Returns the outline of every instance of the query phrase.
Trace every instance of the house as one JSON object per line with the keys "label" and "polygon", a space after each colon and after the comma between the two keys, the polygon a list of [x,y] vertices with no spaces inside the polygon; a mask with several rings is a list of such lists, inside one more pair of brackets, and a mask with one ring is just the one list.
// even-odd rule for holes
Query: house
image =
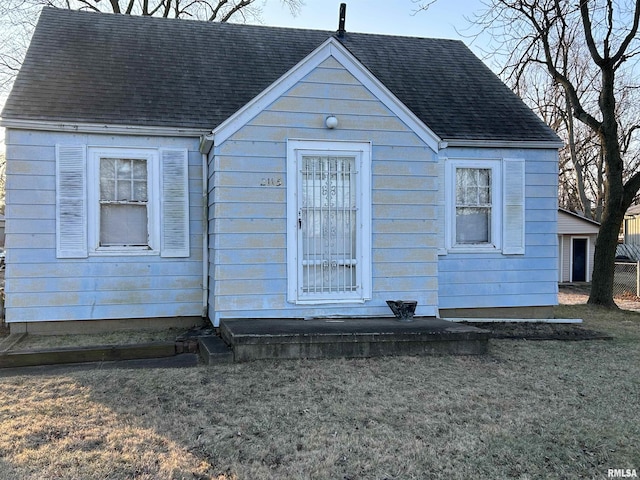
{"label": "house", "polygon": [[417,316],[549,316],[557,300],[557,136],[459,41],[228,24],[43,9],[27,55],[1,116],[8,135],[6,317],[14,330],[47,331],[76,328],[116,328],[208,320],[217,325],[222,318],[282,318],[391,316],[385,300],[418,300]]}
{"label": "house", "polygon": [[622,243],[626,245],[640,246],[640,205],[632,205],[625,213],[622,229]]}
{"label": "house", "polygon": [[591,282],[596,239],[601,225],[597,222],[570,211],[560,208],[558,212],[558,255],[559,261],[558,278],[559,282]]}
{"label": "house", "polygon": [[640,205],[631,205],[626,212],[621,227],[618,238],[618,244],[616,250],[616,260],[624,263],[631,262],[636,262],[640,260]]}

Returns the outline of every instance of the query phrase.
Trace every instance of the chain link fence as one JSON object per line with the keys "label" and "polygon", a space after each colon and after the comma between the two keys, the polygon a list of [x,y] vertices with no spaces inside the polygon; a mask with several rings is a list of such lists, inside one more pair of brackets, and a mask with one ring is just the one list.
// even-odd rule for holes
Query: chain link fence
{"label": "chain link fence", "polygon": [[615,265],[614,275],[613,296],[618,297],[640,296],[639,268],[640,262],[616,262]]}

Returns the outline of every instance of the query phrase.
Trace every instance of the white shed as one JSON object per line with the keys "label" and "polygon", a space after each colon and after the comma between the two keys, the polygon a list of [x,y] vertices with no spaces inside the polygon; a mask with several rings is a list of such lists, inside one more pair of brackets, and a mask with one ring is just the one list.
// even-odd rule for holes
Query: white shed
{"label": "white shed", "polygon": [[559,282],[591,282],[595,244],[600,225],[599,223],[567,210],[559,209],[558,213],[559,277]]}

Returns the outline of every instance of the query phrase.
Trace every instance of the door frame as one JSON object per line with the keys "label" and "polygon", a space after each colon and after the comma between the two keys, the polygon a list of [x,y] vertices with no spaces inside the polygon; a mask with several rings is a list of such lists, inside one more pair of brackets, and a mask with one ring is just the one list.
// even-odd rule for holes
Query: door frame
{"label": "door frame", "polygon": [[[362,303],[371,299],[372,295],[371,212],[371,142],[363,142],[308,140],[289,139],[287,143],[287,186],[286,191],[287,211],[287,299],[289,303],[305,305],[348,303]],[[361,284],[357,296],[347,296],[343,298],[304,298],[300,291],[299,272],[299,241],[298,211],[299,189],[299,159],[304,153],[354,155],[356,159],[357,181],[357,195],[356,204],[358,209],[356,238],[359,249],[357,253],[358,276]]]}

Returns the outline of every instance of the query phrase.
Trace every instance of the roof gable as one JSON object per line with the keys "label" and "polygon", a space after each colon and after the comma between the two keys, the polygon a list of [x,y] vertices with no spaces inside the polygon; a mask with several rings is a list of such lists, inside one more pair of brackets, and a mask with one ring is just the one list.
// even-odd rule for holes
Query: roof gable
{"label": "roof gable", "polygon": [[569,234],[567,235],[586,234],[597,234],[599,231],[600,225],[597,221],[589,219],[571,211],[560,208],[558,210],[558,233],[562,235]]}
{"label": "roof gable", "polygon": [[279,97],[327,59],[333,58],[371,92],[379,100],[416,133],[433,151],[437,153],[440,140],[436,134],[431,130],[401,102],[335,38],[330,36],[326,41],[307,56],[238,111],[213,130],[213,140],[215,144],[220,144]]}
{"label": "roof gable", "polygon": [[50,122],[78,124],[133,125],[210,130],[217,127],[283,76],[329,39],[333,38],[332,46],[339,43],[362,68],[382,85],[439,138],[448,141],[457,140],[517,142],[538,142],[557,147],[558,137],[460,41],[352,33],[336,39],[333,32],[108,14],[45,8],[42,12],[27,55],[2,114],[4,123],[10,125],[11,121]]}

